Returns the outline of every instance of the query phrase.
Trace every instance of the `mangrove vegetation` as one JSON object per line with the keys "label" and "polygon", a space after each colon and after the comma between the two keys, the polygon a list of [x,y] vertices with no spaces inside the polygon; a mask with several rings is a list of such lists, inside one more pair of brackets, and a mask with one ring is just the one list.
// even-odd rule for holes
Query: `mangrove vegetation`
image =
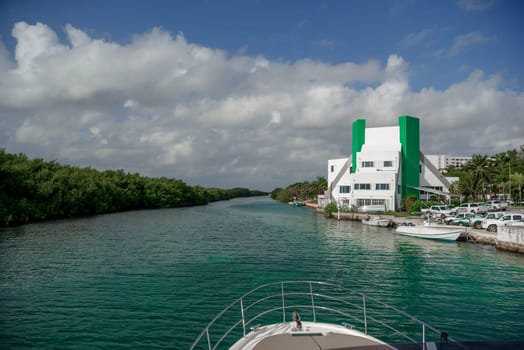
{"label": "mangrove vegetation", "polygon": [[60,164],[54,161],[45,161],[41,159],[30,159],[22,154],[11,154],[0,148],[0,226],[7,226],[45,220],[142,209],[167,208],[202,205],[215,201],[244,197],[263,195],[268,193],[244,188],[222,189],[188,185],[180,180],[162,177],[158,178],[151,178],[125,172],[121,170],[110,170],[100,171],[87,167],[79,167]]}

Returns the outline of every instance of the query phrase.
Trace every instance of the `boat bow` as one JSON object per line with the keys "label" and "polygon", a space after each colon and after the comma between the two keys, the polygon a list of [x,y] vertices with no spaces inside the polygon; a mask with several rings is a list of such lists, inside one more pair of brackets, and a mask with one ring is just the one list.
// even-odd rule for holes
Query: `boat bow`
{"label": "boat bow", "polygon": [[[396,344],[420,344],[426,347],[430,342],[434,346],[445,334],[399,309],[361,293],[328,282],[310,281],[284,281],[262,285],[245,294],[228,306],[208,324],[189,349],[207,349],[228,348],[232,350],[319,349],[345,349],[369,347],[369,349],[400,349]],[[373,336],[367,332],[373,328]],[[446,341],[453,339],[446,337]]]}

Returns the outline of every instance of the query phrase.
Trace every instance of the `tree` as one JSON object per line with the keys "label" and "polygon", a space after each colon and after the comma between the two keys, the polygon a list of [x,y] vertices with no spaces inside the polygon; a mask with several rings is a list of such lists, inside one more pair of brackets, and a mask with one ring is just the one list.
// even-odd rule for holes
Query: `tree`
{"label": "tree", "polygon": [[418,200],[417,196],[411,195],[402,199],[401,203],[401,207],[405,210],[404,211],[410,212],[412,210],[413,206]]}
{"label": "tree", "polygon": [[318,176],[317,176],[316,180],[311,184],[313,188],[315,196],[316,195],[323,194],[327,189],[327,181],[324,177]]}
{"label": "tree", "polygon": [[315,181],[311,182],[306,181],[302,182],[295,183],[286,187],[285,189],[279,187],[274,189],[271,193],[271,198],[284,202],[288,202],[295,199],[302,201],[311,200],[316,200],[318,195],[324,193],[327,188],[327,182],[324,177],[318,176]]}
{"label": "tree", "polygon": [[471,159],[463,168],[471,174],[471,183],[468,185],[471,185],[469,189],[473,191],[473,196],[477,199],[479,198],[478,194],[481,193],[484,200],[485,200],[485,192],[486,188],[491,184],[492,171],[492,161],[485,155],[473,155],[472,159]]}
{"label": "tree", "polygon": [[467,199],[474,195],[476,191],[475,182],[472,175],[469,173],[465,173],[460,179],[458,185],[459,189],[463,196]]}
{"label": "tree", "polygon": [[0,148],[0,226],[13,225],[43,220],[84,215],[90,215],[135,209],[188,206],[206,204],[211,201],[251,196],[267,195],[266,193],[242,188],[236,188],[228,190],[217,189],[209,190],[199,187],[191,187],[180,180],[164,178],[148,178],[135,174],[129,174],[121,170],[109,170],[101,172],[88,167],[82,168],[45,161],[41,159],[30,160],[23,154],[13,155]]}
{"label": "tree", "polygon": [[522,173],[514,173],[510,174],[510,182],[515,185],[518,189],[519,201],[519,203],[522,203],[522,188],[524,184],[524,174]]}
{"label": "tree", "polygon": [[332,215],[333,213],[338,211],[338,207],[337,206],[334,202],[331,202],[327,204],[324,209],[324,213],[326,217],[332,217]]}

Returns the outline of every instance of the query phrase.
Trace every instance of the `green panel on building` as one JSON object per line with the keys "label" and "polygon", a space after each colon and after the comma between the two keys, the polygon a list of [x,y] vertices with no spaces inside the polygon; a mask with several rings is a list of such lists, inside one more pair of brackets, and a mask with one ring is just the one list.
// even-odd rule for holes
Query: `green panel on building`
{"label": "green panel on building", "polygon": [[420,158],[420,148],[419,119],[411,116],[399,116],[400,140],[402,147],[402,173],[401,194],[401,198],[405,198],[410,195],[419,196],[419,190],[411,187],[419,187],[420,181],[420,166],[419,162]]}
{"label": "green panel on building", "polygon": [[352,173],[355,173],[357,168],[357,159],[356,154],[361,151],[362,147],[365,142],[365,135],[366,121],[362,119],[358,119],[353,122],[352,127]]}

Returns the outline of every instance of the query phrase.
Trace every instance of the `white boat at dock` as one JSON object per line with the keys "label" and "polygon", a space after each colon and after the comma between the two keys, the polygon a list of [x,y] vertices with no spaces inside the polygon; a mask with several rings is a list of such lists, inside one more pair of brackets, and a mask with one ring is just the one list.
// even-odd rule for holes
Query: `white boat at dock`
{"label": "white boat at dock", "polygon": [[421,225],[401,225],[396,228],[396,233],[402,235],[420,238],[429,239],[449,241],[456,241],[467,229],[464,227],[458,227],[446,225],[441,225],[430,223],[425,223]]}
{"label": "white boat at dock", "polygon": [[[392,306],[361,293],[328,282],[308,281],[282,281],[259,286],[239,298],[219,313],[204,329],[190,347],[190,350],[196,349],[267,350],[299,349],[304,350],[366,349],[436,349],[455,342],[446,332],[442,332],[406,313]],[[372,329],[374,333],[393,336],[388,343],[368,333]]]}
{"label": "white boat at dock", "polygon": [[391,219],[383,218],[379,216],[369,216],[361,220],[362,224],[366,225],[384,227],[391,227],[392,225],[392,221]]}

